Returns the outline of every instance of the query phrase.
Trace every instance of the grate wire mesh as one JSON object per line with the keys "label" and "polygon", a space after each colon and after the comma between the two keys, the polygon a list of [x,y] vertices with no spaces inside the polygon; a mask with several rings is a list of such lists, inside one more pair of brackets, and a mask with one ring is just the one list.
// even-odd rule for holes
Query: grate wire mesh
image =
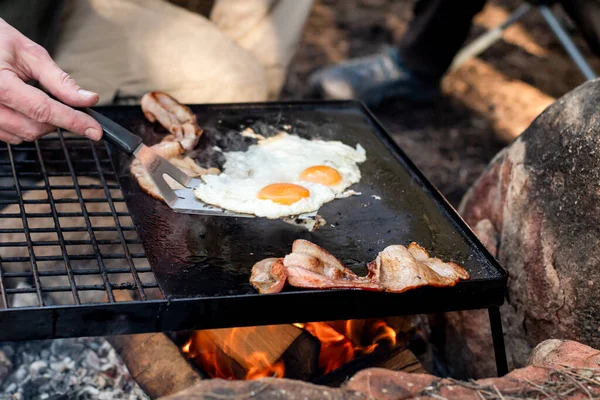
{"label": "grate wire mesh", "polygon": [[[26,143],[17,146],[0,143],[0,310],[26,306],[43,307],[64,304],[79,305],[165,298],[148,263],[128,211],[105,142],[96,142],[60,130],[33,143]],[[129,296],[118,296],[117,291],[127,291]]]}

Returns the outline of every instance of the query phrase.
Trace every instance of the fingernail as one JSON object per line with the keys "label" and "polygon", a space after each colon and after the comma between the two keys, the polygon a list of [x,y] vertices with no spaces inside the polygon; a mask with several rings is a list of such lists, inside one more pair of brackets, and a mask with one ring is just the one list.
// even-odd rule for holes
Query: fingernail
{"label": "fingernail", "polygon": [[82,97],[86,98],[90,98],[98,96],[97,93],[82,89],[78,89],[78,94]]}
{"label": "fingernail", "polygon": [[97,129],[93,128],[87,128],[85,132],[85,136],[93,140],[98,140],[100,137],[100,133]]}

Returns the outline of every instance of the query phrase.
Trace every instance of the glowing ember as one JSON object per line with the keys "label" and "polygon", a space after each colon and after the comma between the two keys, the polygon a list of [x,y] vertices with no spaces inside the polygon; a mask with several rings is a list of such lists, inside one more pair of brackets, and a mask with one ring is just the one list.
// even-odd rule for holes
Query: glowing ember
{"label": "glowing ember", "polygon": [[[321,342],[319,357],[319,370],[324,374],[333,371],[357,357],[373,352],[380,344],[385,343],[391,348],[396,345],[396,332],[382,320],[350,320],[344,321],[309,323],[298,323],[292,325],[305,330]],[[253,352],[249,357],[243,359],[246,369],[225,355],[224,351],[228,352],[236,345],[248,339],[247,334],[243,334],[237,329],[232,329],[221,349],[217,347],[207,331],[196,331],[182,347],[182,351],[201,368],[203,372],[212,378],[252,380],[267,377],[281,378],[285,376],[285,368],[283,360],[270,362],[267,354],[260,351]]]}

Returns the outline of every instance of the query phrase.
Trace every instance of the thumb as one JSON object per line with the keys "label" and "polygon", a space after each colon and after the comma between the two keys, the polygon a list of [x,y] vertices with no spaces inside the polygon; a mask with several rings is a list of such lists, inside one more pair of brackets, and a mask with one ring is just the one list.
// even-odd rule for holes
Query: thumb
{"label": "thumb", "polygon": [[82,89],[73,79],[54,62],[46,50],[42,47],[34,43],[25,46],[24,50],[20,57],[27,67],[32,78],[38,81],[43,86],[53,95],[66,104],[75,107],[88,107],[92,106],[98,102],[99,98],[98,94],[93,92]]}

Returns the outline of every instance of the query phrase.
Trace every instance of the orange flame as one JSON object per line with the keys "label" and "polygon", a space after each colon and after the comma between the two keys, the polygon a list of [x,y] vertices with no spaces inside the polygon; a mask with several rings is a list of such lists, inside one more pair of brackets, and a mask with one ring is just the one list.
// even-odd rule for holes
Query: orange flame
{"label": "orange flame", "polygon": [[[349,320],[345,321],[306,323],[297,323],[292,325],[307,331],[321,342],[319,357],[319,368],[323,374],[333,371],[357,357],[373,352],[382,343],[387,342],[390,348],[396,345],[396,332],[382,320]],[[253,352],[244,362],[248,366],[246,371],[238,364],[225,354],[237,342],[247,340],[247,336],[238,329],[233,329],[220,349],[205,331],[196,331],[182,347],[182,351],[201,368],[203,372],[212,378],[253,380],[265,377],[274,377],[281,378],[285,376],[285,367],[282,359],[274,363],[269,362],[267,354],[259,351]]]}
{"label": "orange flame", "polygon": [[254,352],[250,357],[250,364],[252,365],[247,371],[245,379],[250,380],[258,379],[266,377],[270,377],[283,378],[285,371],[285,367],[282,359],[274,364],[270,364],[268,359],[265,353],[261,352]]}
{"label": "orange flame", "polygon": [[[379,344],[388,341],[391,348],[396,345],[396,332],[382,320],[350,320],[346,321],[338,321],[325,323],[321,322],[301,324],[300,322],[293,325],[306,330],[321,341],[321,348],[319,356],[319,366],[324,374],[331,372],[360,355],[368,354],[374,351]],[[367,343],[363,343],[363,338],[366,338]]]}
{"label": "orange flame", "polygon": [[233,367],[231,363],[226,362],[226,358],[218,353],[219,350],[214,343],[201,333],[203,331],[196,331],[190,338],[182,348],[182,351],[187,354],[189,358],[193,360],[202,367],[203,372],[213,378],[234,379]]}
{"label": "orange flame", "polygon": [[[273,364],[269,363],[268,359],[265,353],[258,351],[253,353],[249,356],[248,363],[250,366],[244,375],[243,368],[235,363],[220,349],[215,344],[206,333],[205,331],[195,331],[188,341],[182,346],[181,350],[191,359],[200,366],[203,372],[212,378],[233,379],[242,379],[249,380],[270,377],[282,378],[285,372],[284,361],[280,360]],[[232,340],[240,340],[237,330],[233,329],[228,339],[223,347],[226,349],[233,344]]]}

